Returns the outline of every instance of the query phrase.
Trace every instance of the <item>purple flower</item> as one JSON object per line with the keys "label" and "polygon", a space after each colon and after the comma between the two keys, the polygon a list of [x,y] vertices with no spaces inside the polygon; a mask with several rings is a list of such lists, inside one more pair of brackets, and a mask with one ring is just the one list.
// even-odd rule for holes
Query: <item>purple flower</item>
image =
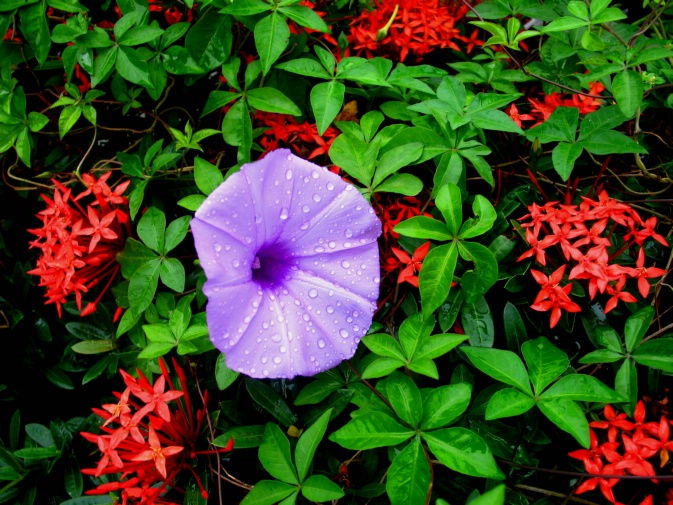
{"label": "purple flower", "polygon": [[243,166],[212,193],[197,211],[191,224],[198,256],[208,279],[203,289],[208,298],[207,319],[211,338],[216,347],[225,353],[228,368],[256,378],[291,378],[298,375],[309,376],[333,367],[353,355],[360,340],[370,326],[378,297],[380,277],[377,239],[381,232],[381,224],[370,205],[355,188],[327,170],[295,156],[287,149],[272,151],[263,159]]}

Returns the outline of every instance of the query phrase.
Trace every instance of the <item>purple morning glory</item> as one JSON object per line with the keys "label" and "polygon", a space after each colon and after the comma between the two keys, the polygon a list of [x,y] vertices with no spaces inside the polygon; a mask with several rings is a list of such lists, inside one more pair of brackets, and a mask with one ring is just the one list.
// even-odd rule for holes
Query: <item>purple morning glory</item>
{"label": "purple morning glory", "polygon": [[377,239],[381,233],[381,224],[370,205],[355,188],[324,168],[299,158],[286,149],[272,151],[263,159],[243,166],[239,172],[232,175],[208,197],[197,211],[191,224],[198,256],[208,279],[203,289],[208,298],[207,319],[211,338],[216,347],[225,353],[228,368],[256,378],[291,378],[298,375],[310,376],[330,368],[353,355],[360,340],[370,327],[378,296],[380,277]]}

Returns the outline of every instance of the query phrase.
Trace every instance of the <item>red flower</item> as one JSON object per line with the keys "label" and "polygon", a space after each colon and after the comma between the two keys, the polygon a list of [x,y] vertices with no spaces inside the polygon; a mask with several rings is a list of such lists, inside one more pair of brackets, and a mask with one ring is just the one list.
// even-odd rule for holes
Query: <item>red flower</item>
{"label": "red flower", "polygon": [[[188,392],[186,375],[174,359],[174,366],[182,391],[173,391],[173,386],[167,367],[160,361],[162,373],[153,386],[139,370],[137,379],[121,370],[127,389],[121,394],[115,393],[120,400],[118,404],[103,405],[103,409],[93,409],[95,413],[105,419],[101,435],[82,433],[83,438],[98,444],[102,457],[95,469],[83,469],[83,473],[89,475],[121,474],[117,481],[105,483],[85,493],[91,495],[106,494],[112,491],[121,491],[122,503],[155,504],[170,503],[165,496],[172,490],[180,491],[176,481],[182,472],[187,471],[193,475],[201,489],[201,493],[207,500],[208,496],[199,478],[192,468],[193,460],[200,455],[228,452],[234,448],[232,439],[225,448],[209,450],[197,450],[198,439],[208,412],[207,408],[208,392],[203,394],[204,406],[195,412]],[[152,416],[152,411],[160,413],[161,417]],[[164,393],[165,384],[172,390]],[[135,400],[128,400],[132,394]]]}
{"label": "red flower", "polygon": [[647,279],[660,277],[666,275],[666,271],[662,269],[654,267],[646,268],[644,265],[645,257],[643,248],[640,248],[637,261],[636,262],[636,268],[632,276],[638,279],[638,288],[640,293],[643,298],[647,298],[650,290],[650,285]]}
{"label": "red flower", "polygon": [[422,262],[426,256],[432,243],[428,241],[416,249],[411,257],[404,251],[395,247],[391,247],[391,250],[398,260],[398,264],[396,267],[402,268],[398,276],[397,282],[398,284],[406,281],[418,289],[418,277],[416,276],[420,271],[422,267]]}
{"label": "red flower", "polygon": [[515,123],[518,127],[522,128],[522,121],[527,120],[535,120],[536,118],[529,114],[519,114],[518,109],[514,103],[512,103],[509,108],[505,109],[505,111]]}
{"label": "red flower", "polygon": [[[98,180],[87,174],[82,177],[89,188],[73,199],[71,190],[54,180],[55,187],[53,199],[43,195],[47,208],[38,214],[43,223],[42,228],[28,230],[38,237],[30,246],[41,249],[41,255],[37,262],[37,268],[30,270],[29,274],[40,276],[40,286],[47,286],[47,304],[55,303],[60,317],[61,306],[72,293],[83,317],[95,311],[98,303],[116,276],[120,268],[115,255],[124,248],[126,237],[131,234],[127,200],[122,194],[129,182],[121,183],[113,192],[105,182],[110,176],[109,172]],[[102,281],[106,281],[97,298],[82,310],[82,295]],[[95,201],[87,205],[86,211],[79,202],[82,198],[93,193]],[[98,206],[99,212],[93,207]]]}

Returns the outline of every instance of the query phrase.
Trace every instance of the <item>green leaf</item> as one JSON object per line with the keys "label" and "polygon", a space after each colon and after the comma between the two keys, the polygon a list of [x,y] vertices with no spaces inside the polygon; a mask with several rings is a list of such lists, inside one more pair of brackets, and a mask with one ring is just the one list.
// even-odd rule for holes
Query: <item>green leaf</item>
{"label": "green leaf", "polygon": [[42,447],[34,447],[32,448],[28,448],[20,449],[14,452],[14,456],[25,459],[32,460],[48,459],[59,455],[59,450],[55,447],[46,448]]}
{"label": "green leaf", "polygon": [[388,375],[393,371],[400,367],[405,365],[405,361],[394,358],[377,358],[370,362],[362,373],[362,377],[366,379],[383,377]]}
{"label": "green leaf", "polygon": [[544,337],[539,338],[525,342],[522,346],[521,351],[528,367],[529,375],[535,394],[540,395],[549,384],[566,371],[570,363],[566,354],[562,351],[550,343],[548,339]]}
{"label": "green leaf", "polygon": [[137,232],[139,237],[147,247],[157,252],[162,253],[164,249],[164,238],[166,223],[165,215],[162,211],[155,207],[150,207],[145,213],[140,220],[137,227]]}
{"label": "green leaf", "polygon": [[421,155],[423,151],[423,145],[420,143],[412,143],[394,148],[384,154],[377,162],[377,167],[372,184],[374,187],[378,186],[381,182],[389,176],[417,160]]}
{"label": "green leaf", "polygon": [[315,117],[319,135],[323,134],[331,124],[334,119],[340,111],[343,104],[345,93],[345,85],[337,81],[332,80],[328,82],[315,85],[312,89],[310,95],[310,101],[313,113]]}
{"label": "green leaf", "polygon": [[500,480],[504,479],[504,475],[498,467],[485,441],[473,432],[464,428],[455,427],[422,433],[422,436],[437,459],[454,471],[467,475],[496,479]]}
{"label": "green leaf", "polygon": [[324,475],[312,475],[307,480],[302,483],[301,488],[302,495],[308,500],[314,502],[324,502],[338,500],[345,495],[344,491],[334,482]]}
{"label": "green leaf", "polygon": [[177,201],[178,205],[188,210],[192,211],[196,211],[201,205],[205,201],[206,197],[205,195],[190,195]]}
{"label": "green leaf", "polygon": [[615,390],[626,399],[627,399],[632,409],[635,408],[638,398],[638,380],[636,368],[632,360],[630,359],[625,359],[615,375]]}
{"label": "green leaf", "polygon": [[246,93],[246,97],[250,106],[256,109],[267,112],[297,116],[301,115],[301,110],[286,96],[280,91],[270,87],[265,87],[250,90]]}
{"label": "green leaf", "polygon": [[319,403],[324,400],[332,393],[344,387],[343,382],[330,379],[326,380],[320,379],[312,382],[305,386],[300,392],[294,402],[294,405],[306,405]]}
{"label": "green leaf", "polygon": [[299,482],[303,482],[308,474],[309,468],[312,463],[315,452],[326,431],[332,409],[328,409],[308,429],[306,429],[299,439],[296,446],[294,455]]}
{"label": "green leaf", "polygon": [[425,397],[423,401],[423,417],[421,423],[421,430],[427,430],[444,427],[454,422],[458,417],[464,413],[470,403],[471,391],[471,387],[465,383],[456,384],[443,386],[432,389]]}
{"label": "green leaf", "polygon": [[296,422],[296,417],[286,403],[273,388],[258,380],[246,378],[245,382],[246,388],[252,399],[268,412],[276,418],[283,426],[288,427],[292,425]]}
{"label": "green leaf", "polygon": [[430,489],[431,477],[430,465],[421,444],[420,438],[415,437],[393,460],[387,474],[386,483],[386,490],[390,499],[391,505],[412,505],[425,504]]}
{"label": "green leaf", "polygon": [[478,113],[466,116],[475,127],[491,130],[516,133],[523,134],[523,130],[504,112],[496,109],[478,112]]}
{"label": "green leaf", "polygon": [[61,139],[66,135],[75,124],[81,115],[83,109],[79,106],[70,106],[64,108],[61,112],[58,123],[59,129],[59,135]]}
{"label": "green leaf", "polygon": [[508,350],[519,353],[522,345],[528,338],[524,322],[517,307],[510,302],[506,302],[503,314],[504,329]]}
{"label": "green leaf", "polygon": [[297,486],[277,481],[263,480],[256,483],[252,489],[241,502],[241,505],[272,505],[279,502],[297,490]]}
{"label": "green leaf", "polygon": [[472,346],[487,347],[492,347],[494,342],[495,334],[493,319],[489,305],[483,296],[471,304],[464,303],[461,309],[461,322],[466,334],[469,336],[469,341]]}
{"label": "green leaf", "polygon": [[492,205],[486,198],[481,195],[476,195],[472,207],[475,218],[471,218],[464,222],[460,229],[459,236],[462,240],[479,236],[490,230],[496,218],[496,212]]}
{"label": "green leaf", "polygon": [[419,194],[423,189],[423,183],[420,179],[413,175],[404,173],[405,174],[396,174],[388,178],[374,189],[375,192],[386,192],[400,194],[407,196],[413,196]]}
{"label": "green leaf", "polygon": [[461,279],[461,287],[465,297],[465,303],[469,305],[475,303],[486,294],[486,293],[495,283],[498,277],[498,263],[492,252],[486,247],[478,243],[468,242],[458,242],[459,252],[463,258],[474,263],[474,270],[469,270],[464,273]]}
{"label": "green leaf", "polygon": [[133,46],[143,44],[151,41],[157,38],[163,34],[164,30],[157,26],[148,26],[139,26],[131,28],[122,35],[117,41],[120,46]]}
{"label": "green leaf", "polygon": [[393,372],[388,378],[386,382],[386,389],[390,403],[398,417],[414,428],[418,426],[423,416],[423,406],[420,391],[411,378],[398,372]]}
{"label": "green leaf", "polygon": [[128,238],[123,251],[117,255],[117,260],[121,265],[122,274],[126,279],[130,280],[134,274],[141,266],[154,259],[159,259],[154,252],[140,242],[133,238]]}
{"label": "green leaf", "polygon": [[253,425],[251,426],[238,426],[224,431],[223,433],[213,440],[212,445],[219,447],[226,447],[232,438],[234,441],[234,448],[241,449],[259,447],[262,442],[265,430],[265,425]]}
{"label": "green leaf", "polygon": [[451,240],[452,236],[445,224],[438,220],[424,216],[415,216],[400,223],[394,227],[394,231],[402,235],[414,238],[419,238],[443,241]]}
{"label": "green leaf", "polygon": [[215,90],[210,92],[209,96],[201,116],[204,116],[216,110],[220,109],[232,101],[240,97],[242,93],[235,93],[227,91],[219,91]]}
{"label": "green leaf", "polygon": [[318,61],[308,58],[300,58],[277,64],[275,68],[308,77],[315,77],[325,79],[330,79],[331,76]]}
{"label": "green leaf", "polygon": [[579,363],[585,364],[608,363],[612,363],[624,359],[624,355],[618,352],[613,351],[608,349],[600,349],[595,351],[591,352],[584,356],[579,360]]}
{"label": "green leaf", "polygon": [[566,32],[573,29],[585,26],[590,22],[587,20],[579,19],[575,17],[566,16],[555,19],[547,25],[538,29],[543,33],[558,32]]}
{"label": "green leaf", "polygon": [[571,143],[575,141],[579,115],[579,109],[575,107],[566,107],[557,107],[546,121],[540,125],[530,129],[526,133],[527,138],[532,141],[537,137],[542,144],[557,141],[561,141]]}
{"label": "green leaf", "polygon": [[94,70],[91,79],[91,86],[94,88],[106,80],[111,74],[116,62],[118,51],[118,46],[104,49],[98,51],[98,55],[94,61]]}
{"label": "green leaf", "polygon": [[445,354],[469,338],[467,335],[453,334],[440,334],[422,338],[416,350],[413,355],[413,360],[415,361],[427,359],[435,359]]}
{"label": "green leaf", "polygon": [[[272,14],[263,18],[255,24],[254,33],[255,44],[261,60],[263,74],[266,75],[273,64],[285,50],[289,42],[290,31],[284,18],[276,12],[272,12]],[[320,134],[324,133],[324,130],[318,133]]]}
{"label": "green leaf", "polygon": [[215,377],[217,385],[219,390],[224,390],[232,384],[239,376],[239,372],[236,372],[228,368],[226,365],[225,354],[220,353],[216,361],[215,372]]}
{"label": "green leaf", "polygon": [[311,9],[307,7],[299,5],[292,6],[282,6],[278,8],[279,11],[298,24],[307,28],[325,33],[329,33],[329,29],[327,25],[317,13]]}
{"label": "green leaf", "polygon": [[659,339],[649,340],[643,343],[634,351],[632,356],[635,361],[639,364],[671,373],[673,373],[673,338],[657,338]]}
{"label": "green leaf", "polygon": [[583,149],[583,144],[573,144],[565,142],[561,142],[552,150],[552,159],[553,165],[557,173],[559,174],[563,181],[567,181],[574,167],[575,162],[582,153]]}
{"label": "green leaf", "polygon": [[390,335],[386,334],[371,334],[373,335],[368,335],[362,338],[362,343],[371,351],[381,356],[395,358],[402,360],[406,359],[400,346],[396,339]]}
{"label": "green leaf", "polygon": [[375,145],[369,145],[358,139],[344,134],[342,134],[335,139],[329,151],[329,155],[333,163],[337,165],[353,177],[365,185],[369,185],[373,176],[375,168],[377,149]]}
{"label": "green leaf", "polygon": [[428,316],[441,306],[449,293],[457,261],[458,251],[457,245],[453,241],[452,243],[436,247],[430,250],[423,262],[423,268],[419,274],[419,283],[423,313]]}
{"label": "green leaf", "polygon": [[114,343],[110,340],[85,340],[77,343],[72,346],[72,350],[77,353],[82,354],[98,354],[110,351],[114,349]]}
{"label": "green leaf", "polygon": [[621,111],[627,119],[633,118],[640,106],[643,96],[644,87],[642,79],[639,73],[633,70],[626,69],[615,75],[612,85],[612,93]]}
{"label": "green leaf", "polygon": [[276,424],[272,423],[267,423],[262,443],[259,448],[258,456],[261,463],[271,476],[279,480],[292,484],[299,484],[297,477],[297,472],[292,462],[289,440]]}
{"label": "green leaf", "polygon": [[35,111],[31,111],[28,115],[28,119],[30,131],[35,132],[40,131],[45,126],[49,123],[49,119],[44,115]]}
{"label": "green leaf", "polygon": [[442,214],[446,223],[446,227],[452,237],[456,236],[462,223],[462,201],[460,189],[454,184],[449,183],[441,187],[437,193],[435,204]]}
{"label": "green leaf", "polygon": [[229,58],[233,39],[231,27],[232,26],[231,16],[208,12],[208,14],[201,16],[187,34],[185,41],[185,47],[198,66],[207,71],[214,69],[223,64]]}
{"label": "green leaf", "polygon": [[137,269],[131,278],[129,283],[128,294],[129,303],[134,314],[140,314],[149,306],[153,299],[157,288],[161,261],[158,257],[145,263]]}
{"label": "green leaf", "polygon": [[249,110],[245,100],[238,100],[230,109],[227,113],[222,123],[222,131],[225,142],[233,146],[240,147],[245,150],[249,150],[252,143],[252,129]]}
{"label": "green leaf", "polygon": [[129,47],[124,47],[120,46],[115,63],[115,68],[124,79],[133,83],[146,87],[151,87],[149,71],[149,67],[136,50]]}
{"label": "green leaf", "polygon": [[651,306],[646,306],[629,317],[625,323],[624,336],[627,352],[631,353],[637,348],[651,324],[655,314],[654,308]]}
{"label": "green leaf", "polygon": [[539,409],[546,417],[564,431],[568,432],[571,435],[585,448],[589,448],[590,444],[589,426],[584,413],[576,402],[563,399],[556,398],[549,400],[542,400],[537,403]]}
{"label": "green leaf", "polygon": [[263,13],[271,10],[271,5],[268,3],[261,0],[237,0],[237,1],[223,8],[220,12],[236,16],[250,16]]}
{"label": "green leaf", "polygon": [[627,119],[621,112],[618,106],[612,105],[600,109],[587,115],[580,124],[580,128],[579,141],[583,140],[587,138],[593,133],[604,130],[611,130],[611,129],[621,125]]}
{"label": "green leaf", "polygon": [[481,371],[494,379],[517,388],[523,392],[531,396],[533,395],[530,384],[529,378],[523,363],[519,357],[513,352],[504,350],[481,347],[463,347],[462,350],[474,366]]}
{"label": "green leaf", "polygon": [[380,412],[367,412],[351,420],[344,426],[330,435],[328,439],[348,449],[361,450],[396,445],[408,439],[413,436],[414,432],[404,427],[398,423],[389,416]]}
{"label": "green leaf", "polygon": [[593,376],[582,374],[572,374],[563,377],[540,395],[540,399],[558,399],[605,403],[620,402],[625,400],[621,396],[611,389],[606,386],[599,380]]}
{"label": "green leaf", "polygon": [[28,42],[37,60],[40,67],[45,63],[49,54],[51,46],[51,41],[48,23],[46,13],[46,3],[42,1],[34,5],[24,8],[19,11],[20,19],[20,28],[25,38]]}
{"label": "green leaf", "polygon": [[170,223],[165,232],[163,254],[167,254],[180,244],[187,235],[191,218],[190,216],[183,216],[176,219]]}
{"label": "green leaf", "polygon": [[421,314],[414,314],[406,319],[401,325],[399,331],[399,340],[405,355],[409,358],[413,357],[423,341],[429,337],[435,325],[435,320],[432,314],[426,317]]}
{"label": "green leaf", "polygon": [[498,391],[491,397],[486,408],[485,419],[489,421],[507,417],[517,416],[529,411],[535,404],[535,400],[530,396],[523,393],[517,389],[513,388],[506,388]]}
{"label": "green leaf", "polygon": [[647,150],[629,137],[619,132],[612,130],[601,130],[590,135],[585,139],[578,143],[589,152],[593,154],[600,155],[628,153],[638,153],[647,154]]}

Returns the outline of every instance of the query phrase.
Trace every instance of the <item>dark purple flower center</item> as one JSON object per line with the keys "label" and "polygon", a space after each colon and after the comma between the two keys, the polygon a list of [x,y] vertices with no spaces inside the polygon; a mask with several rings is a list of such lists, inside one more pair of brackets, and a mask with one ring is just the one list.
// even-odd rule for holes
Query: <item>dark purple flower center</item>
{"label": "dark purple flower center", "polygon": [[286,276],[289,269],[287,263],[286,256],[280,252],[276,246],[262,248],[257,254],[252,264],[252,279],[262,285],[271,287],[276,286],[282,282]]}

